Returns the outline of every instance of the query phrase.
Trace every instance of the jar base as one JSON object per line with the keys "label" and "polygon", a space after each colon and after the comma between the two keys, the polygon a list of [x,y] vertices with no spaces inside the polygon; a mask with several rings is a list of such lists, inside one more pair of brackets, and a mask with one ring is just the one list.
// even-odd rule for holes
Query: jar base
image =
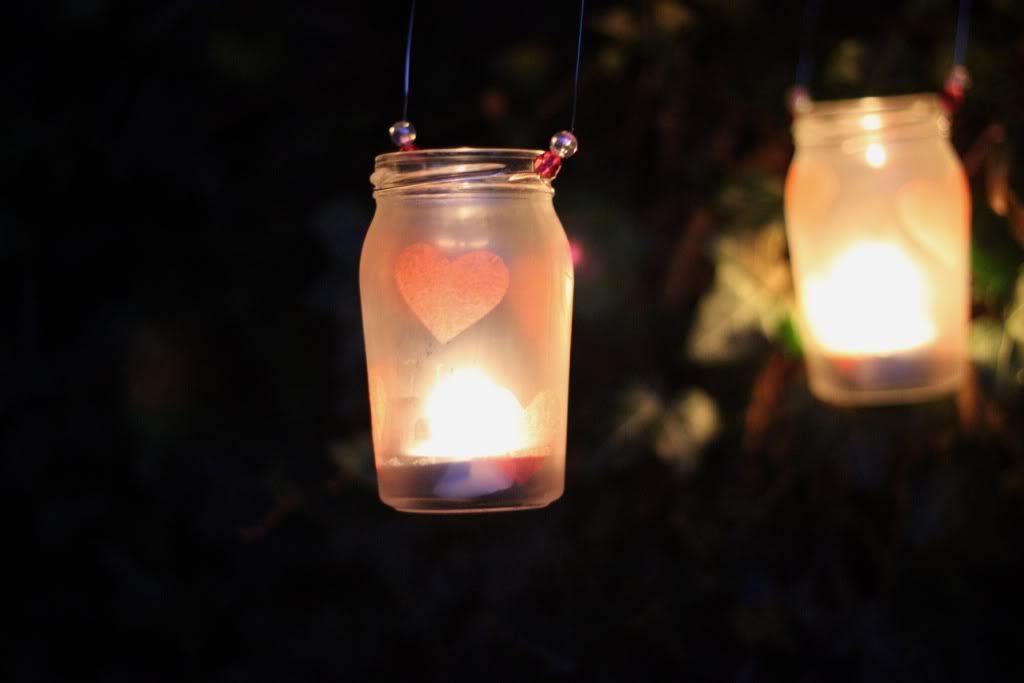
{"label": "jar base", "polygon": [[559,496],[549,500],[525,501],[519,503],[499,502],[492,504],[483,504],[477,500],[462,501],[442,500],[423,498],[380,498],[385,504],[400,512],[418,514],[478,514],[521,511],[541,509],[546,507],[557,500]]}
{"label": "jar base", "polygon": [[902,404],[923,403],[939,399],[954,393],[958,390],[962,376],[958,373],[947,378],[924,386],[875,389],[859,389],[836,386],[828,382],[816,381],[812,375],[809,379],[810,388],[815,397],[826,403],[839,406],[897,405]]}
{"label": "jar base", "polygon": [[564,475],[551,456],[481,459],[469,462],[439,462],[433,463],[411,462],[406,464],[377,466],[379,494],[382,502],[399,511],[430,514],[492,512],[540,508],[548,505],[562,495]]}

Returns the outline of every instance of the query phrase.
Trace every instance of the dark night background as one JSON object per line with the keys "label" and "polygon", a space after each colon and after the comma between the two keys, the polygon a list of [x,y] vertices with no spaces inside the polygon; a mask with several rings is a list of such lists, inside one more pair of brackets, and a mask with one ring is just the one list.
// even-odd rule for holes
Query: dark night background
{"label": "dark night background", "polygon": [[[975,80],[952,130],[974,190],[974,325],[970,379],[957,397],[912,407],[840,411],[810,397],[785,309],[785,251],[780,245],[781,184],[791,152],[785,96],[799,53],[802,2],[597,0],[589,4],[577,128],[581,149],[557,180],[556,207],[578,250],[566,496],[547,510],[504,515],[426,518],[395,513],[376,500],[357,284],[358,253],[374,208],[368,179],[375,154],[390,150],[385,129],[399,117],[406,3],[70,0],[5,3],[0,208],[0,401],[8,652],[0,665],[5,680],[25,681],[652,680],[719,681],[1022,681],[1024,646],[1024,331],[1024,211],[1018,198],[1024,166],[1024,4],[1010,0],[976,0],[967,62]],[[424,146],[540,146],[568,123],[576,2],[465,3],[423,0],[416,21],[410,114]],[[953,0],[825,3],[813,43],[815,96],[858,96],[936,90],[949,69],[957,7]],[[725,331],[704,328],[740,309],[720,274],[739,265],[763,300]]]}

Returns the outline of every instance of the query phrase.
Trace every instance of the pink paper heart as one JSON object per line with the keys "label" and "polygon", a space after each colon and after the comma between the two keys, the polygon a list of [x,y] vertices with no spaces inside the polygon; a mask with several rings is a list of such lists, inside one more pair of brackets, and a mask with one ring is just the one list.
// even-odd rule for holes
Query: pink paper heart
{"label": "pink paper heart", "polygon": [[485,316],[502,301],[509,287],[509,271],[500,257],[492,252],[481,250],[469,252],[451,261],[430,243],[416,243],[406,248],[399,254],[395,267],[395,277],[401,295],[417,317],[440,342],[447,343]]}

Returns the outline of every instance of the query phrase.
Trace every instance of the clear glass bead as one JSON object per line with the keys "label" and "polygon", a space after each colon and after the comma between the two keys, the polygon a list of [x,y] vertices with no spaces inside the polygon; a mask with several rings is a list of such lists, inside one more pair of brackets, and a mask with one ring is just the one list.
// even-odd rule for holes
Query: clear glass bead
{"label": "clear glass bead", "polygon": [[394,123],[389,129],[389,135],[392,142],[399,147],[406,147],[413,144],[416,139],[416,132],[415,128],[410,122],[402,120]]}
{"label": "clear glass bead", "polygon": [[573,133],[569,131],[563,130],[552,136],[550,143],[550,150],[556,154],[562,159],[571,157],[577,152],[578,146],[577,140]]}

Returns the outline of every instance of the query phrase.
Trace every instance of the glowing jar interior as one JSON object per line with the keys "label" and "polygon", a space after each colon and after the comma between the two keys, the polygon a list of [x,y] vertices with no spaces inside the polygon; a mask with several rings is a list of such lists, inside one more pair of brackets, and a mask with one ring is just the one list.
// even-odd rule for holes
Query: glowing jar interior
{"label": "glowing jar interior", "polygon": [[889,354],[923,348],[935,340],[936,327],[929,315],[931,305],[925,274],[897,244],[877,241],[866,241],[855,245],[840,253],[822,274],[808,274],[805,278],[802,297],[807,325],[817,342],[827,351],[848,356]]}
{"label": "glowing jar interior", "polygon": [[442,377],[427,395],[420,424],[427,435],[416,443],[407,453],[412,456],[463,459],[508,455],[532,446],[526,415],[513,393],[495,383],[482,371],[476,368],[463,368]]}

